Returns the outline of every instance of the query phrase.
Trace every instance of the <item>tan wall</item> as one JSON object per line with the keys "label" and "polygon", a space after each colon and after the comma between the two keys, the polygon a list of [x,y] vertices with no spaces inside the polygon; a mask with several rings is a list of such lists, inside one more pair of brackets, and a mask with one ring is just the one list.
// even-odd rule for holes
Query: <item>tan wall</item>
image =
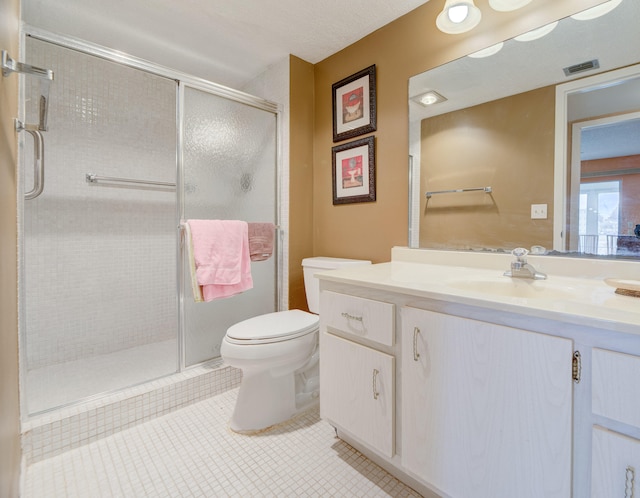
{"label": "tan wall", "polygon": [[304,290],[303,272],[301,266],[302,258],[313,256],[313,123],[313,87],[314,70],[313,65],[293,56],[290,59],[290,135],[290,201],[289,226],[291,234],[289,248],[289,308],[308,310]]}
{"label": "tan wall", "polygon": [[[550,86],[423,120],[421,128],[421,192],[473,187],[492,186],[492,194],[482,192],[436,195],[428,200],[421,195],[420,247],[464,249],[501,247],[512,248],[522,246],[541,245],[550,249],[553,244],[553,206],[555,87]],[[531,204],[548,204],[548,219],[531,220]]]}
{"label": "tan wall", "polygon": [[[315,65],[314,182],[313,189],[314,255],[340,256],[371,259],[375,262],[389,261],[391,248],[395,245],[407,245],[408,219],[408,122],[407,85],[409,77],[502,40],[600,3],[602,0],[538,0],[515,12],[497,13],[488,8],[488,0],[477,0],[476,5],[483,11],[483,19],[480,25],[468,34],[450,35],[439,32],[435,26],[435,18],[444,5],[442,1],[433,0]],[[377,202],[333,206],[332,201],[331,169],[332,125],[332,84],[373,64],[377,66],[377,129],[376,133]]]}
{"label": "tan wall", "polygon": [[[16,167],[17,141],[12,119],[17,116],[18,102],[18,76],[13,74],[8,77],[0,77],[0,291],[0,496],[9,498],[18,497],[19,468],[21,456],[20,449],[19,394],[18,387],[17,281],[17,223],[16,200]],[[0,0],[0,48],[7,50],[13,58],[18,58],[19,0]]]}

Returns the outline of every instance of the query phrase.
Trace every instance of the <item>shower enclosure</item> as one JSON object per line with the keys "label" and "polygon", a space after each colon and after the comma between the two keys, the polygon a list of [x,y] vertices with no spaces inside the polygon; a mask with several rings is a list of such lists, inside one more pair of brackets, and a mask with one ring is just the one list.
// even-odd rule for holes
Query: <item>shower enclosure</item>
{"label": "shower enclosure", "polygon": [[[279,309],[279,250],[267,261],[252,263],[253,289],[235,297],[209,303],[196,303],[192,299],[181,223],[188,219],[237,219],[278,223],[278,109],[275,104],[96,47],[51,35],[26,35],[24,57],[31,64],[52,69],[56,77],[50,87],[47,132],[43,132],[46,155],[43,193],[31,200],[19,195],[20,269],[20,330],[23,413],[34,414],[155,379],[219,357],[220,344],[227,328],[237,321]],[[29,136],[22,137],[20,180],[22,191],[28,191],[34,180],[29,166],[35,159]],[[38,83],[24,80],[24,122],[37,122]]]}

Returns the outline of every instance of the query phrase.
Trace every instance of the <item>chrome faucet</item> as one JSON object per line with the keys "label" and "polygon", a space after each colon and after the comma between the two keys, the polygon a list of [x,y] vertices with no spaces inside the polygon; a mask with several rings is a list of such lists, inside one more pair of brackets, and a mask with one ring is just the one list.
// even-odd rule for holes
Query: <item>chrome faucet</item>
{"label": "chrome faucet", "polygon": [[527,263],[526,256],[529,252],[526,248],[517,248],[512,251],[512,255],[517,259],[511,262],[511,270],[504,272],[504,276],[515,278],[525,278],[539,280],[547,279],[547,275],[536,270],[531,264]]}

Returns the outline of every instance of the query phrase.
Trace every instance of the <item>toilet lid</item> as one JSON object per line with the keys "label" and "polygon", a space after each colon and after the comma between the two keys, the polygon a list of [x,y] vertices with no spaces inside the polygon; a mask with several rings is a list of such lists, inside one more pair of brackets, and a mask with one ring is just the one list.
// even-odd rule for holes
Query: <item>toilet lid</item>
{"label": "toilet lid", "polygon": [[284,341],[305,335],[318,329],[319,319],[317,315],[300,310],[290,310],[260,315],[240,322],[232,326],[227,330],[226,337],[228,341],[237,344],[254,344]]}

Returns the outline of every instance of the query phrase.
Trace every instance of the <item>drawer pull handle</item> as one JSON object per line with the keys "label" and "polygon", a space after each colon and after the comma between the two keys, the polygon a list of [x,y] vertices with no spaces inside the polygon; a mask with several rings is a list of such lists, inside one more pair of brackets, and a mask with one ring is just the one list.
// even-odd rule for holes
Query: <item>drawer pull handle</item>
{"label": "drawer pull handle", "polygon": [[373,383],[372,381],[373,396],[374,400],[378,400],[379,393],[377,390],[376,379],[377,381],[377,375],[379,374],[379,370],[375,369],[373,371]]}
{"label": "drawer pull handle", "polygon": [[417,343],[418,335],[420,334],[420,330],[418,327],[414,327],[413,342],[413,358],[415,362],[419,361],[420,355],[418,351]]}
{"label": "drawer pull handle", "polygon": [[345,312],[344,312],[340,315],[343,317],[349,320],[353,320],[361,322],[363,322],[363,317],[361,316],[355,316]]}
{"label": "drawer pull handle", "polygon": [[625,498],[634,498],[634,490],[635,470],[632,466],[627,466],[626,470],[625,479]]}

